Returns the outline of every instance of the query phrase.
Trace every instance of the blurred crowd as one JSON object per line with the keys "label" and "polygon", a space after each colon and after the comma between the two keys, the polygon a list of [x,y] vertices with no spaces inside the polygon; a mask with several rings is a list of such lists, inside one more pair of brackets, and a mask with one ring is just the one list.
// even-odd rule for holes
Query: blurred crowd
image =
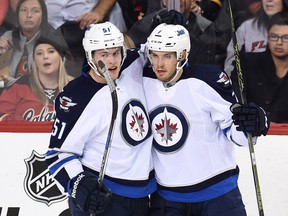
{"label": "blurred crowd", "polygon": [[[231,78],[236,95],[240,98],[241,94],[239,83],[239,62],[235,61],[235,46],[239,50],[245,88],[247,99],[263,107],[271,116],[271,121],[278,123],[288,123],[288,98],[285,93],[288,85],[288,21],[286,17],[288,0],[125,0],[102,0],[80,1],[38,0],[0,0],[0,121],[53,121],[55,117],[53,107],[55,98],[68,82],[81,74],[81,68],[87,63],[82,41],[85,31],[89,24],[109,21],[116,25],[124,34],[127,48],[140,48],[141,44],[145,44],[147,37],[157,25],[163,22],[184,25],[190,33],[191,49],[189,57],[189,64],[215,64],[220,66]],[[284,28],[276,28],[270,24],[275,14],[281,14],[284,23],[278,24]],[[235,34],[237,41],[233,43],[231,35]],[[231,28],[232,20],[235,28]]]}

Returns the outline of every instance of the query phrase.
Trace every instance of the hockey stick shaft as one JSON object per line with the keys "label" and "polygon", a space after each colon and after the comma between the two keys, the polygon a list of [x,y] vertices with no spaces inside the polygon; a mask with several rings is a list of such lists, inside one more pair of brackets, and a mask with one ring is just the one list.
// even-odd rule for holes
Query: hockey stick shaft
{"label": "hockey stick shaft", "polygon": [[116,90],[116,86],[114,81],[111,77],[109,72],[104,63],[100,60],[98,63],[102,71],[108,85],[111,93],[112,105],[112,113],[111,120],[107,137],[104,151],[101,165],[99,175],[98,181],[99,185],[99,189],[101,189],[103,184],[103,181],[107,164],[109,152],[111,145],[114,130],[117,116],[118,108],[118,99]]}
{"label": "hockey stick shaft", "polygon": [[[107,166],[109,153],[111,145],[113,135],[117,116],[118,108],[118,99],[116,89],[116,85],[114,81],[111,77],[109,72],[104,63],[100,60],[99,62],[98,60],[98,64],[107,83],[111,94],[112,104],[112,112],[110,124],[104,150],[98,179],[98,185],[99,183],[98,189],[101,190],[103,186],[104,177],[105,175],[105,171]],[[93,213],[90,213],[90,216],[94,216],[97,214]]]}
{"label": "hockey stick shaft", "polygon": [[[235,58],[235,62],[237,73],[239,86],[240,94],[240,99],[242,103],[243,104],[247,104],[247,100],[245,92],[245,88],[242,70],[241,65],[239,52],[237,40],[236,33],[235,25],[233,15],[231,3],[231,0],[228,0],[229,14],[230,14],[231,28],[233,46]],[[248,132],[248,142],[250,157],[251,162],[255,188],[256,196],[258,207],[259,216],[264,216],[264,211],[262,202],[262,198],[261,194],[259,181],[257,169],[255,153],[254,148],[252,135]]]}

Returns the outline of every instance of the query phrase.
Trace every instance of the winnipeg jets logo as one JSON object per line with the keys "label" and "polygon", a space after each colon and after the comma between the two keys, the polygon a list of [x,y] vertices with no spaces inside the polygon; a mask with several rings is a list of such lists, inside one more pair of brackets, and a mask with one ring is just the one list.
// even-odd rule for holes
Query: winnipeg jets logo
{"label": "winnipeg jets logo", "polygon": [[132,130],[136,132],[135,133],[139,136],[143,137],[143,132],[145,132],[144,127],[143,129],[144,122],[144,118],[142,112],[139,116],[138,113],[134,111],[133,107],[129,102],[129,106],[132,116],[132,122],[130,123],[131,127]]}
{"label": "winnipeg jets logo", "polygon": [[177,124],[174,124],[170,122],[172,120],[167,118],[167,110],[165,107],[164,114],[164,119],[161,119],[161,123],[157,124],[156,125],[156,129],[157,133],[161,135],[162,138],[161,141],[165,141],[167,145],[168,144],[168,140],[173,141],[172,138],[173,134],[175,134],[177,129]]}
{"label": "winnipeg jets logo", "polygon": [[66,111],[68,111],[70,107],[72,107],[78,104],[71,101],[73,100],[65,96],[61,96],[59,100],[60,100],[60,108]]}
{"label": "winnipeg jets logo", "polygon": [[134,99],[125,104],[122,113],[122,121],[121,128],[122,136],[128,145],[136,146],[146,139],[151,135],[151,131],[148,116],[143,105],[140,101]]}
{"label": "winnipeg jets logo", "polygon": [[176,107],[172,107],[171,105],[164,106],[156,107],[150,114],[150,118],[152,127],[153,139],[153,144],[154,148],[160,152],[166,153],[169,152],[173,152],[178,150],[182,148],[185,143],[188,133],[189,129],[189,125],[187,119],[184,114],[180,109]]}
{"label": "winnipeg jets logo", "polygon": [[219,80],[217,80],[217,83],[223,83],[224,87],[231,85],[230,84],[230,80],[228,76],[225,72],[222,72],[219,76]]}

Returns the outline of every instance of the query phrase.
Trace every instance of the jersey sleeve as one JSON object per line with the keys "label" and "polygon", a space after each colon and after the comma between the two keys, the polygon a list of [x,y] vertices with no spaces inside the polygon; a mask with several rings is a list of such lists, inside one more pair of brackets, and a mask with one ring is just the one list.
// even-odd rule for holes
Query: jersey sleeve
{"label": "jersey sleeve", "polygon": [[192,67],[193,75],[196,78],[203,81],[203,88],[201,88],[202,100],[207,105],[208,109],[211,114],[212,121],[218,124],[221,129],[227,138],[235,144],[238,145],[243,146],[247,145],[247,139],[246,135],[242,132],[237,131],[235,126],[232,120],[232,113],[230,110],[230,106],[237,101],[235,94],[233,90],[231,81],[229,77],[220,67],[212,65],[197,65],[194,67]]}

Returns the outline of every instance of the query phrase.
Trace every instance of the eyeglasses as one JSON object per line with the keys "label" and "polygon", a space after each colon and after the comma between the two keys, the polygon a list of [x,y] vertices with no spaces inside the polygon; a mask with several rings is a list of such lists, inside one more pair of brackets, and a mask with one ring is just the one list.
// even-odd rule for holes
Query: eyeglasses
{"label": "eyeglasses", "polygon": [[280,36],[275,34],[271,34],[269,35],[268,36],[269,40],[274,42],[278,42],[279,38],[280,38],[282,42],[287,43],[288,43],[288,35],[287,34],[285,35]]}

